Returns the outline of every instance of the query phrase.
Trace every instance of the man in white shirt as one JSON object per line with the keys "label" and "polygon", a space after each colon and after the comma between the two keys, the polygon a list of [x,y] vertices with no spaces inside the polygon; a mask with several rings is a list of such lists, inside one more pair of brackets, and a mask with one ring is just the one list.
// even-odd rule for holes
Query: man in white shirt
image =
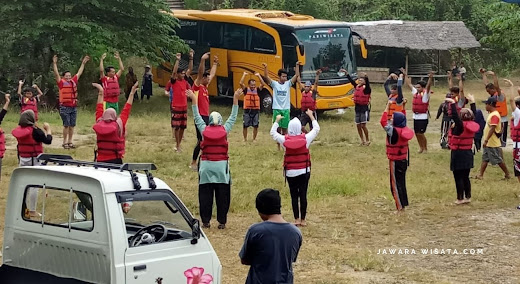
{"label": "man in white shirt", "polygon": [[414,131],[420,148],[419,153],[423,153],[427,152],[427,140],[425,134],[429,120],[429,102],[431,93],[430,92],[431,86],[433,79],[433,71],[429,73],[429,77],[428,82],[420,81],[413,85],[410,77],[406,76],[406,82],[412,93],[413,98],[412,101],[412,108],[414,123]]}

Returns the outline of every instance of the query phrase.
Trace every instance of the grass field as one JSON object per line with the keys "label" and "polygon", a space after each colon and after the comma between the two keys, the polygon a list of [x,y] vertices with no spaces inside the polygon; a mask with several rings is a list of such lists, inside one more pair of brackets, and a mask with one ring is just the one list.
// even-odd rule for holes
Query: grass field
{"label": "grass field", "polygon": [[[498,167],[489,167],[483,181],[472,180],[473,196],[471,205],[455,206],[456,193],[452,174],[449,169],[450,153],[438,145],[440,122],[431,119],[427,134],[429,149],[428,154],[417,154],[418,146],[415,139],[410,142],[411,158],[407,178],[410,206],[403,215],[394,215],[395,206],[389,190],[388,163],[385,153],[385,134],[378,122],[386,100],[382,86],[374,86],[371,120],[368,125],[372,142],[370,147],[360,147],[352,108],[340,115],[330,111],[320,118],[321,132],[311,148],[313,166],[309,192],[308,227],[302,229],[304,241],[295,269],[295,283],[520,283],[518,248],[520,221],[516,207],[520,188],[517,180],[502,181],[503,174]],[[230,162],[233,182],[231,207],[227,230],[217,230],[216,226],[206,231],[223,265],[223,283],[244,283],[249,268],[241,264],[237,255],[248,227],[259,220],[254,204],[256,193],[269,186],[282,192],[283,215],[289,221],[293,221],[288,190],[282,175],[282,155],[269,135],[270,117],[262,114],[258,142],[242,142],[241,110],[238,119],[229,137],[230,147]],[[135,103],[128,125],[127,153],[124,160],[128,162],[154,162],[159,168],[155,175],[169,184],[194,214],[198,216],[197,174],[188,168],[196,138],[191,114],[182,153],[174,153],[169,114],[168,100],[158,88],[149,103]],[[69,153],[77,159],[89,160],[93,159],[94,137],[91,127],[94,120],[93,108],[80,110],[75,138],[78,148],[74,150],[61,149],[61,121],[57,112],[40,114],[40,121],[50,123],[55,135],[53,145],[44,151],[54,153]],[[14,137],[7,135],[8,150],[4,159],[0,191],[0,225],[3,219],[10,173],[17,164]],[[1,126],[8,134],[15,126],[19,117],[17,108],[12,107]],[[433,115],[447,90],[446,86],[435,86],[431,106]],[[478,82],[471,82],[468,87],[480,102],[488,96]],[[422,254],[421,249],[457,249],[458,254]],[[211,109],[220,111],[226,119],[230,112],[230,105],[221,102],[212,104]],[[409,249],[408,254],[377,254],[384,249]],[[511,147],[504,152],[507,165],[512,172]],[[483,254],[463,254],[464,249],[483,249]],[[475,156],[475,165],[480,165],[481,153]],[[411,95],[407,91],[408,110],[411,106]],[[408,125],[412,126],[410,111]],[[476,107],[485,108],[481,102]]]}

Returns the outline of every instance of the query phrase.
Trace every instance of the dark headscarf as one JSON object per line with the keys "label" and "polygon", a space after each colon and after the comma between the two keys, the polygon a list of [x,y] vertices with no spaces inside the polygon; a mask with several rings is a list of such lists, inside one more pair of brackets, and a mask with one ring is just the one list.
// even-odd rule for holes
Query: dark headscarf
{"label": "dark headscarf", "polygon": [[397,128],[401,128],[406,127],[406,122],[407,124],[406,117],[403,113],[399,112],[394,112],[393,115],[393,126]]}
{"label": "dark headscarf", "polygon": [[19,122],[19,125],[23,127],[32,126],[34,126],[35,122],[35,113],[32,111],[34,110],[26,110],[21,114]]}
{"label": "dark headscarf", "polygon": [[263,189],[257,196],[256,199],[256,207],[259,213],[269,215],[281,214],[281,200],[280,196],[279,191],[272,189]]}

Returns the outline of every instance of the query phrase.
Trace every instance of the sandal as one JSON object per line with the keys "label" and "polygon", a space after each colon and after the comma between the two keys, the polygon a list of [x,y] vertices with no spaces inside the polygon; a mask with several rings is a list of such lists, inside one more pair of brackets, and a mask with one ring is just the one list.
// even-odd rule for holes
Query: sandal
{"label": "sandal", "polygon": [[72,149],[75,149],[77,147],[72,143],[68,143],[68,147]]}
{"label": "sandal", "polygon": [[65,149],[70,149],[70,148],[69,144],[65,143],[61,145],[63,146],[62,147]]}

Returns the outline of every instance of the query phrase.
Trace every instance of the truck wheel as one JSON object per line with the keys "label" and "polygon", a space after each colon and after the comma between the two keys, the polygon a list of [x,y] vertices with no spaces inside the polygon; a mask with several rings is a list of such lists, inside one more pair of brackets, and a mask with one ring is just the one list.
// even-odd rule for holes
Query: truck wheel
{"label": "truck wheel", "polygon": [[261,111],[267,114],[272,114],[272,109],[273,99],[270,93],[266,90],[262,90],[260,93],[261,107]]}

